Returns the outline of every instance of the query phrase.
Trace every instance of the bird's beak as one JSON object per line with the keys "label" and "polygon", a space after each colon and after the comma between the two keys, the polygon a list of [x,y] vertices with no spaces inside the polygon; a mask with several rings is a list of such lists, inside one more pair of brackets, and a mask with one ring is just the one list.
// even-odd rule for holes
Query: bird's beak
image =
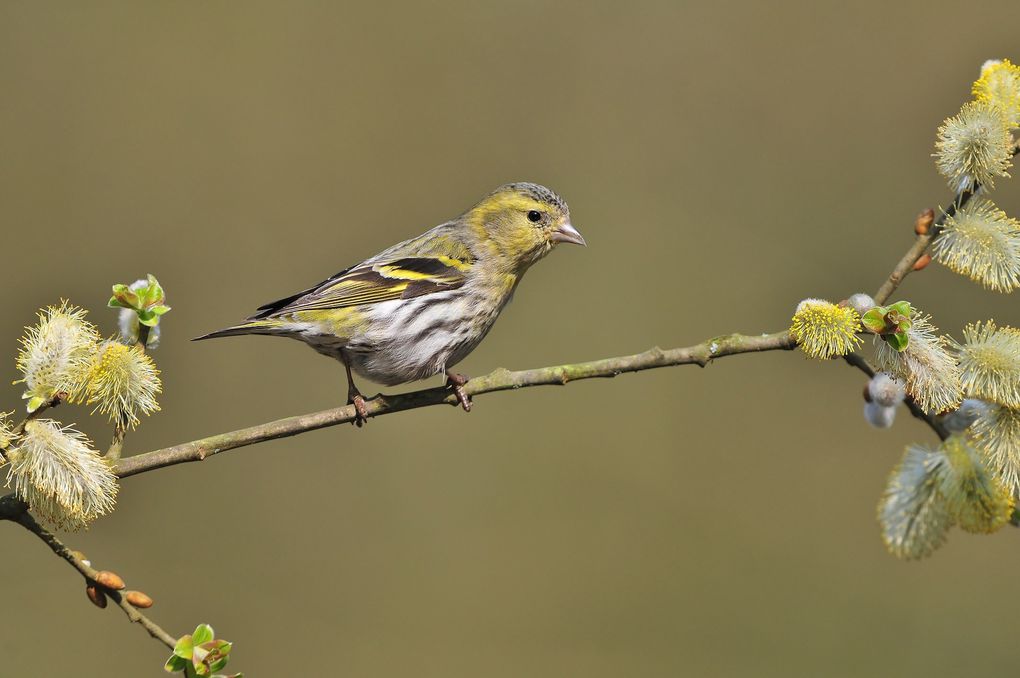
{"label": "bird's beak", "polygon": [[554,242],[563,242],[586,246],[586,241],[578,231],[567,221],[551,233],[551,240]]}

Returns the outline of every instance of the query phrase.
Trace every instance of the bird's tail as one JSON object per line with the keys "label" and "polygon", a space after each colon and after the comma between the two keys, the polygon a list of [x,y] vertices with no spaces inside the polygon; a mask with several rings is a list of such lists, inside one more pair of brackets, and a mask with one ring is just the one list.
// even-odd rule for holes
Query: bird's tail
{"label": "bird's tail", "polygon": [[279,322],[274,320],[252,320],[240,324],[209,333],[192,339],[194,341],[216,338],[234,336],[256,334],[279,334]]}

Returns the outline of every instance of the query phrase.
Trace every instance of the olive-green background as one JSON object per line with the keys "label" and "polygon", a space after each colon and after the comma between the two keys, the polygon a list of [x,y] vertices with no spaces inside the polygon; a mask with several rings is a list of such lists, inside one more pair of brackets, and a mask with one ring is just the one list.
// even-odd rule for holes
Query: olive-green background
{"label": "olive-green background", "polygon": [[[751,3],[257,3],[223,2],[25,3],[0,2],[0,187],[3,383],[13,380],[17,338],[38,307],[65,297],[89,308],[107,333],[116,326],[105,304],[110,284],[157,273],[173,305],[156,358],[166,381],[161,411],[127,439],[130,454],[345,401],[342,369],[297,343],[259,336],[191,344],[188,338],[238,320],[259,304],[292,292],[456,214],[501,182],[523,179],[549,184],[566,197],[589,248],[562,247],[532,271],[487,341],[460,366],[469,375],[692,344],[717,333],[782,330],[800,298],[873,291],[910,242],[914,214],[951,198],[930,159],[936,126],[965,100],[982,61],[1016,53],[1016,3],[839,5]],[[902,412],[892,431],[870,430],[860,417],[862,376],[839,362],[819,365],[795,353],[772,353],[583,383],[481,397],[472,413],[437,407],[281,440],[124,481],[117,512],[67,541],[157,599],[152,617],[176,635],[205,620],[236,645],[231,668],[255,676],[896,676],[1004,675],[1015,670],[1018,535],[1012,530],[981,539],[954,531],[948,545],[924,563],[903,563],[885,554],[874,515],[887,474],[909,441],[932,442],[931,433]],[[114,609],[98,611],[87,603],[80,578],[23,529],[2,524],[0,676],[157,676],[167,652]],[[1015,299],[988,293],[934,265],[901,290],[951,334],[978,317],[1020,323]],[[55,413],[107,443],[106,425],[71,407]],[[1020,185],[1003,182],[996,195],[1003,207],[1020,214]],[[3,388],[2,407],[21,409],[18,386]]]}

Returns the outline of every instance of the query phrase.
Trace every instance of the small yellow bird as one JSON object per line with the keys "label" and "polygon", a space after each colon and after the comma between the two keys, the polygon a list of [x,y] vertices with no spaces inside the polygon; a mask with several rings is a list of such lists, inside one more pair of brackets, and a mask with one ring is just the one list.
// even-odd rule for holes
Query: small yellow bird
{"label": "small yellow bird", "polygon": [[462,407],[470,411],[470,401],[462,387],[468,379],[449,370],[480,344],[513,294],[526,270],[560,243],[587,244],[571,223],[567,204],[552,190],[533,183],[520,182],[501,186],[459,217],[394,246],[306,290],[265,305],[243,323],[196,338],[201,339],[249,334],[286,336],[304,341],[317,351],[344,363],[348,380],[348,402],[355,405],[359,425],[368,419],[366,401],[353,382],[352,371],[382,385],[394,385],[427,378],[444,372]]}

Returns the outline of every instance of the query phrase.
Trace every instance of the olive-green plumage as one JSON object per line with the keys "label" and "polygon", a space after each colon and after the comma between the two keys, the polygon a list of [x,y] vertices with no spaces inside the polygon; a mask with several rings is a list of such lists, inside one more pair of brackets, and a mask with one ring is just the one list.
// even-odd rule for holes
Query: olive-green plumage
{"label": "olive-green plumage", "polygon": [[[202,339],[245,334],[279,335],[303,340],[319,352],[340,360],[348,368],[380,384],[395,385],[444,373],[471,352],[486,335],[529,267],[560,242],[586,244],[571,222],[567,204],[551,190],[531,182],[502,185],[457,218],[392,247],[304,291],[262,306],[246,322],[198,338]],[[350,382],[350,395],[357,405],[360,395]]]}

